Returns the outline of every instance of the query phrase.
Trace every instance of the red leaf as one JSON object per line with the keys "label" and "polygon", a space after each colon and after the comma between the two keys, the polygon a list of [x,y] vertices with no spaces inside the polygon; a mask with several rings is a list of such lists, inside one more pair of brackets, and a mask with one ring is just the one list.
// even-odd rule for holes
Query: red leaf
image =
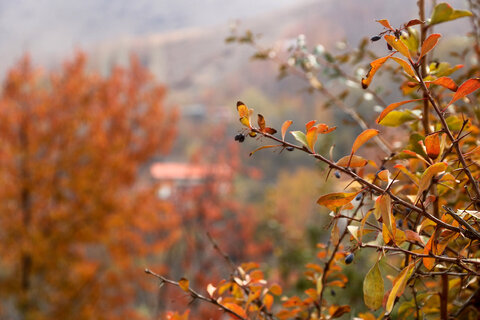
{"label": "red leaf", "polygon": [[426,82],[427,86],[431,84],[434,84],[442,86],[452,91],[457,91],[458,87],[456,83],[450,78],[448,77],[441,77],[433,81],[430,81]]}
{"label": "red leaf", "polygon": [[406,28],[416,25],[425,23],[423,22],[422,21],[417,19],[412,19],[414,20],[410,20],[406,25],[405,23],[405,28]]}
{"label": "red leaf", "polygon": [[475,91],[480,88],[480,78],[474,78],[467,80],[462,84],[459,86],[454,96],[450,102],[447,104],[449,105],[471,93]]}

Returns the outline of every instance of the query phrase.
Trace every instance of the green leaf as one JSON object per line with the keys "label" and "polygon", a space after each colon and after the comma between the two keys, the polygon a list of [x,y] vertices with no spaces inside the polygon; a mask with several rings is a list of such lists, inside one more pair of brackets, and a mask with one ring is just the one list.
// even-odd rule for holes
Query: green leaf
{"label": "green leaf", "polygon": [[448,127],[451,131],[456,131],[460,130],[463,124],[463,121],[456,116],[451,116],[446,118],[446,122]]}
{"label": "green leaf", "polygon": [[308,143],[306,137],[306,136],[303,132],[299,131],[291,131],[290,133],[292,134],[297,141],[301,143],[305,146],[308,147]]}
{"label": "green leaf", "polygon": [[437,4],[433,10],[432,15],[430,19],[429,25],[433,25],[438,24],[444,22],[451,21],[463,17],[472,15],[471,11],[463,10],[456,10],[451,7],[448,3],[441,3]]}
{"label": "green leaf", "polygon": [[382,305],[383,298],[384,294],[384,282],[377,262],[369,271],[366,276],[363,283],[364,302],[367,307],[373,310],[379,309]]}

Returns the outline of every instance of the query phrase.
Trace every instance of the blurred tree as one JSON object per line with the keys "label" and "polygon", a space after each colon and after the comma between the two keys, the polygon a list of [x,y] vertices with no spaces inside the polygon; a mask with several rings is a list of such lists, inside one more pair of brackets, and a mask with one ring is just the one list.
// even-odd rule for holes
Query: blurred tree
{"label": "blurred tree", "polygon": [[[177,117],[175,111],[167,111],[163,104],[165,88],[154,83],[149,75],[134,58],[128,69],[115,68],[107,78],[86,71],[86,56],[78,53],[73,60],[66,62],[60,72],[44,75],[33,67],[28,57],[23,58],[9,73],[4,81],[0,99],[0,233],[0,318],[15,319],[132,319],[142,316],[134,304],[143,283],[131,280],[139,271],[148,255],[158,254],[178,236],[171,231],[178,222],[170,207],[156,199],[153,184],[147,179],[141,179],[143,166],[156,155],[167,152],[175,135],[174,126]],[[157,259],[150,262],[159,265]]]}

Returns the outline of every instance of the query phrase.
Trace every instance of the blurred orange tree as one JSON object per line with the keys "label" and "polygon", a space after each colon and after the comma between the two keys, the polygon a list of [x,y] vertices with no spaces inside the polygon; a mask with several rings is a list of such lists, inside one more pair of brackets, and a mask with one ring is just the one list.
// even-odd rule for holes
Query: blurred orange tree
{"label": "blurred orange tree", "polygon": [[138,266],[147,260],[161,268],[159,261],[148,258],[165,250],[179,235],[173,231],[179,222],[172,208],[156,198],[153,185],[144,173],[144,165],[155,156],[168,152],[175,134],[176,112],[167,110],[164,105],[165,88],[155,83],[149,73],[133,58],[128,69],[114,68],[108,77],[86,71],[86,55],[78,54],[73,60],[65,62],[61,71],[45,74],[33,67],[28,57],[21,60],[6,76],[0,96],[0,301],[0,317],[8,319],[134,319],[140,316],[135,305],[138,291],[149,284],[138,280]]}
{"label": "blurred orange tree", "polygon": [[[435,55],[438,43],[443,40],[441,34],[432,32],[438,25],[464,17],[472,17],[476,36],[479,17],[466,10],[456,10],[446,3],[435,3],[428,19],[425,0],[418,0],[419,17],[394,28],[387,19],[378,20],[380,31],[369,40],[387,50],[379,57],[367,48],[367,39],[356,52],[335,56],[317,48],[310,52],[302,36],[291,49],[287,62],[279,64],[281,75],[294,73],[305,78],[313,91],[319,92],[354,119],[363,130],[354,138],[348,151],[337,160],[333,158],[333,145],[328,155],[319,150],[317,142],[337,128],[311,119],[302,129],[289,131],[293,121],[287,120],[278,130],[271,128],[263,115],[256,114],[241,101],[237,101],[237,112],[243,129],[234,139],[241,142],[252,137],[273,143],[253,150],[250,154],[266,149],[300,152],[325,167],[327,183],[333,184],[331,177],[348,177],[336,191],[317,197],[317,203],[329,211],[331,232],[327,243],[319,243],[317,257],[306,265],[305,277],[310,286],[300,295],[287,295],[280,284],[269,282],[258,263],[248,262],[235,267],[228,278],[208,285],[203,292],[197,291],[186,278],[175,281],[149,270],[160,282],[179,287],[194,300],[201,300],[220,309],[232,319],[331,319],[355,315],[356,319],[479,319],[480,288],[478,281],[480,274],[480,208],[479,163],[480,115],[478,105],[480,82],[478,60],[471,67],[455,66]],[[354,108],[344,102],[344,93],[337,97],[320,77],[328,73],[354,84],[368,93],[383,108],[374,121],[365,121]],[[330,294],[332,288],[345,288],[349,286],[347,271],[356,260],[355,256],[363,253],[369,254],[369,267],[355,272],[363,274],[363,293],[364,307],[357,308],[341,297]],[[277,52],[269,48],[259,48],[254,33],[248,32],[242,36],[234,35],[227,40],[252,44],[257,50],[255,58],[278,60]],[[393,84],[400,77],[397,97],[381,97],[373,88],[383,70],[392,71],[384,82]],[[368,61],[369,70],[363,72],[363,78],[348,75],[341,67],[349,60],[356,64],[364,60]],[[478,37],[474,38],[463,53],[451,48],[461,60],[478,59]],[[189,318],[187,313],[172,313],[169,318],[178,320]],[[394,141],[383,139],[385,131],[393,131]],[[370,151],[362,153],[368,146]]]}

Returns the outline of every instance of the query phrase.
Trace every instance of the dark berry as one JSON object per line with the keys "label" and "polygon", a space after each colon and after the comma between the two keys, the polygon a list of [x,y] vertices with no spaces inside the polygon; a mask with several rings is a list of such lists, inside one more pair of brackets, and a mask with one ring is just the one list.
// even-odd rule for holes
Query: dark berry
{"label": "dark berry", "polygon": [[352,253],[348,254],[345,258],[345,263],[348,264],[352,263],[354,258],[354,254]]}
{"label": "dark berry", "polygon": [[294,148],[290,146],[285,148],[287,149],[285,150],[290,151],[294,151]]}
{"label": "dark berry", "polygon": [[393,49],[390,44],[387,43],[387,49],[390,51],[394,50]]}
{"label": "dark berry", "polygon": [[377,41],[381,39],[381,37],[377,35],[378,36],[373,36],[370,40],[373,42]]}
{"label": "dark berry", "polygon": [[400,220],[397,220],[396,224],[398,228],[402,228],[403,226],[403,220],[399,219]]}
{"label": "dark berry", "polygon": [[337,294],[335,292],[332,288],[331,290],[331,295],[334,296]]}
{"label": "dark berry", "polygon": [[245,138],[246,137],[242,134],[239,138],[238,140],[240,143],[244,142]]}
{"label": "dark berry", "polygon": [[361,194],[363,193],[359,193],[355,198],[356,201],[360,201],[361,200],[363,195]]}
{"label": "dark berry", "polygon": [[234,140],[237,141],[239,140],[239,136],[240,136],[238,133],[236,136],[235,134]]}
{"label": "dark berry", "polygon": [[340,174],[338,171],[335,171],[334,174],[337,179],[340,179],[341,175]]}

